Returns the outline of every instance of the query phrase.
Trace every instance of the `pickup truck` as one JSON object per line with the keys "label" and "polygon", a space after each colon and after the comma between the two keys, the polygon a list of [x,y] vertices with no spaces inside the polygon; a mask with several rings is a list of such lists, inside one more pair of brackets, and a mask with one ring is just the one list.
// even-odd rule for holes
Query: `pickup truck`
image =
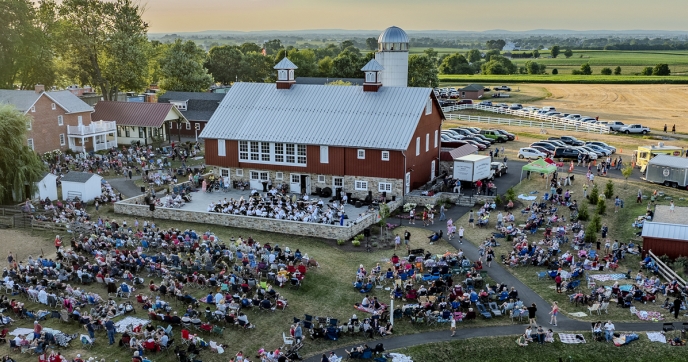
{"label": "pickup truck", "polygon": [[639,124],[633,124],[619,128],[619,132],[627,134],[645,134],[650,133],[650,131],[649,127],[646,127]]}
{"label": "pickup truck", "polygon": [[501,85],[503,86],[495,87],[492,89],[495,91],[511,91],[511,88],[505,85]]}
{"label": "pickup truck", "polygon": [[609,127],[611,131],[618,131],[623,127],[626,125],[622,122],[618,121],[608,121],[606,122],[599,122],[600,125],[604,125]]}

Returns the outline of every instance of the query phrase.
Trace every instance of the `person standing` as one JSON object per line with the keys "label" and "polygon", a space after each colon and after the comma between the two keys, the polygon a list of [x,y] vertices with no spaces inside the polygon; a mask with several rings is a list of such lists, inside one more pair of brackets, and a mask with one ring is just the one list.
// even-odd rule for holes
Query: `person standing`
{"label": "person standing", "polygon": [[395,246],[395,250],[397,250],[400,246],[401,239],[399,235],[396,235],[394,240]]}
{"label": "person standing", "polygon": [[451,337],[453,337],[455,336],[456,328],[456,321],[454,317],[452,317],[451,320],[451,324],[450,329],[452,333],[451,332]]}
{"label": "person standing", "polygon": [[550,324],[556,326],[557,326],[557,315],[559,311],[559,308],[557,302],[553,302],[552,305],[552,309],[549,314],[551,315]]}
{"label": "person standing", "polygon": [[675,205],[672,199],[670,202],[670,213],[674,213],[675,207]]}
{"label": "person standing", "polygon": [[530,307],[527,307],[529,319],[529,325],[536,325],[536,316],[537,308],[535,303],[532,303]]}
{"label": "person standing", "polygon": [[463,226],[460,226],[458,231],[459,235],[459,243],[462,244],[464,232],[464,230]]}
{"label": "person standing", "polygon": [[57,235],[54,242],[54,245],[56,249],[56,252],[59,251],[60,248],[62,244],[61,236]]}
{"label": "person standing", "polygon": [[407,247],[408,248],[410,240],[411,235],[409,231],[408,233],[408,230],[405,230],[404,235],[404,242]]}
{"label": "person standing", "polygon": [[8,253],[7,260],[10,267],[11,267],[13,263],[14,259],[14,257],[11,251]]}
{"label": "person standing", "polygon": [[665,124],[663,128],[664,133],[667,133],[667,124]]}
{"label": "person standing", "polygon": [[474,229],[475,227],[474,218],[474,214],[473,210],[470,210],[469,213],[469,225],[472,225]]}
{"label": "person standing", "polygon": [[494,258],[494,250],[490,247],[488,247],[487,251],[486,260],[488,269],[489,268],[491,267],[491,263]]}
{"label": "person standing", "polygon": [[424,227],[427,227],[429,223],[428,216],[428,210],[426,209],[425,208],[422,215],[422,219]]}
{"label": "person standing", "polygon": [[412,208],[409,212],[409,224],[415,224],[415,210],[413,209]]}
{"label": "person standing", "polygon": [[682,301],[680,298],[676,298],[673,303],[673,310],[675,319],[678,319],[678,315],[680,311],[682,303]]}
{"label": "person standing", "polygon": [[557,274],[554,279],[556,284],[556,292],[558,293],[562,293],[561,287],[562,285],[562,278],[560,273],[557,273]]}
{"label": "person standing", "polygon": [[642,191],[643,190],[639,189],[637,195],[637,203],[641,203],[642,201]]}
{"label": "person standing", "polygon": [[439,221],[442,221],[446,219],[445,214],[445,206],[443,203],[440,207],[440,214]]}
{"label": "person standing", "polygon": [[115,342],[115,338],[116,328],[114,323],[108,318],[106,319],[105,326],[106,330],[109,341],[109,345],[113,345]]}

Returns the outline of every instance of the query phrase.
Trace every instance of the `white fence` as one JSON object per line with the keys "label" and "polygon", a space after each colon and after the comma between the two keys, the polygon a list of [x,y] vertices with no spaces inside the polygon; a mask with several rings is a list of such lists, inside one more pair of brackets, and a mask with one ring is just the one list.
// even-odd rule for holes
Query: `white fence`
{"label": "white fence", "polygon": [[611,131],[608,126],[572,120],[567,120],[562,118],[542,115],[520,110],[513,110],[496,107],[468,104],[444,107],[443,108],[444,113],[472,109],[527,118],[531,120],[475,116],[456,114],[445,114],[448,120],[452,119],[485,123],[513,125],[517,126],[538,127],[542,129],[551,129],[580,132],[607,134]]}

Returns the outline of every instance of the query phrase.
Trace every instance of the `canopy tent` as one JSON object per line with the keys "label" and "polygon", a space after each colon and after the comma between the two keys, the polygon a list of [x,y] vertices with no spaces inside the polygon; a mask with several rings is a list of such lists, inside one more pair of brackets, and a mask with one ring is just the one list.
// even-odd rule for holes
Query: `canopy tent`
{"label": "canopy tent", "polygon": [[557,167],[556,164],[551,164],[546,161],[542,159],[537,160],[532,162],[522,167],[521,178],[522,181],[522,176],[524,171],[528,171],[534,173],[545,174],[549,175],[557,171]]}

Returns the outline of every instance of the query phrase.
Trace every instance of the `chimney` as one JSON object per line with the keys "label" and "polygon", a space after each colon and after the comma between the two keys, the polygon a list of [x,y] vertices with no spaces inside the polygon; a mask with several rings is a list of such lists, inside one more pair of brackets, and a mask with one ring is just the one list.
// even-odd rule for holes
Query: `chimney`
{"label": "chimney", "polygon": [[277,71],[277,79],[276,83],[277,89],[290,89],[293,84],[295,84],[294,70],[299,68],[291,62],[286,56],[273,68]]}
{"label": "chimney", "polygon": [[380,72],[385,69],[381,64],[374,59],[371,59],[361,70],[365,75],[363,86],[363,92],[377,92],[382,85],[381,80],[381,76]]}
{"label": "chimney", "polygon": [[45,92],[45,86],[41,84],[36,84],[35,87],[35,92],[39,94]]}

